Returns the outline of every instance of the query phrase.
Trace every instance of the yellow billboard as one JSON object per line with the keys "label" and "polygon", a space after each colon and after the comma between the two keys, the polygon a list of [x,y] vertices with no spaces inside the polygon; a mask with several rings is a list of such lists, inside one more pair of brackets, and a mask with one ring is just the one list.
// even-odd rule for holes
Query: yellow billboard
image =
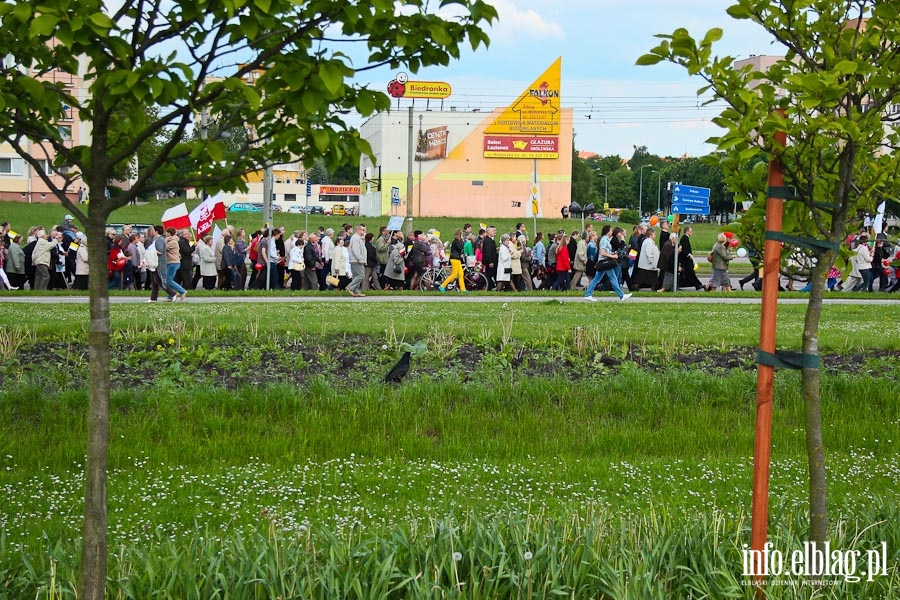
{"label": "yellow billboard", "polygon": [[561,56],[509,106],[501,114],[484,132],[489,135],[559,135],[560,130],[561,86]]}

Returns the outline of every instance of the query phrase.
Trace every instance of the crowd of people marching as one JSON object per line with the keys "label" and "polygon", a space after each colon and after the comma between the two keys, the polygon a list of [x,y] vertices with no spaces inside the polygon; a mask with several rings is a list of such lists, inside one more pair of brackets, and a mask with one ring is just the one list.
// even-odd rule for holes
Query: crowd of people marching
{"label": "crowd of people marching", "polygon": [[[356,298],[371,290],[433,289],[442,292],[454,289],[467,294],[471,288],[514,291],[582,289],[586,300],[593,300],[596,291],[613,291],[622,301],[641,289],[661,292],[681,289],[732,290],[728,264],[737,256],[730,234],[720,233],[711,251],[695,258],[691,226],[684,227],[680,238],[661,220],[658,229],[640,224],[629,233],[621,227],[605,224],[597,232],[589,222],[584,231],[538,233],[530,240],[522,222],[511,232],[498,234],[496,227],[488,226],[474,232],[470,223],[455,231],[451,241],[444,242],[437,231],[403,233],[382,228],[375,234],[362,225],[287,233],[284,227],[251,232],[229,226],[219,235],[192,239],[192,229],[164,229],[160,224],[144,232],[107,230],[106,278],[109,289],[149,289],[151,301],[184,301],[189,291],[201,287],[206,290],[344,290]],[[9,223],[0,223],[0,285],[10,290],[87,289],[90,274],[86,237],[76,226],[71,215],[66,215],[61,224],[49,230],[33,226],[24,236],[11,233]],[[891,263],[900,258],[882,233],[870,245],[866,232],[847,239],[852,249],[850,273],[842,283],[840,271],[829,272],[829,288],[872,291],[876,281],[881,291],[896,291],[900,285]],[[741,288],[750,283],[759,290],[758,263],[751,254],[752,273],[738,282]],[[697,276],[697,261],[704,259],[710,261],[713,275],[705,284]]]}

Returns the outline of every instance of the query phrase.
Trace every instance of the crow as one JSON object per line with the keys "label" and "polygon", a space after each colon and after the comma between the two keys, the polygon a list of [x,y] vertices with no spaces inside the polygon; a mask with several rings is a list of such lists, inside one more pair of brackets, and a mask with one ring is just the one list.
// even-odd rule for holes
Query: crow
{"label": "crow", "polygon": [[411,352],[407,351],[385,377],[384,380],[385,383],[399,383],[406,375],[409,372]]}

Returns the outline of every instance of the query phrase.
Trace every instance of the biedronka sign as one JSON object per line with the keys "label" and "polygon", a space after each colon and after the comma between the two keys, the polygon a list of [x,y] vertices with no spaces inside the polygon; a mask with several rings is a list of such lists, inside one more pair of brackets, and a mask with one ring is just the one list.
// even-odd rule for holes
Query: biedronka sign
{"label": "biedronka sign", "polygon": [[485,129],[483,156],[487,158],[559,158],[559,143],[561,104],[561,56],[553,64]]}

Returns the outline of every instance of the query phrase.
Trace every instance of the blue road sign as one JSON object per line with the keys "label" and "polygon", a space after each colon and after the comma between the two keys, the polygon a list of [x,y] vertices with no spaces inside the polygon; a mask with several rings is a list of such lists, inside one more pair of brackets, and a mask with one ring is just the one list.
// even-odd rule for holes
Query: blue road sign
{"label": "blue road sign", "polygon": [[671,209],[673,214],[709,215],[711,209],[707,206],[675,205],[674,202]]}
{"label": "blue road sign", "polygon": [[307,179],[306,186],[306,196],[307,198],[311,197],[312,185],[311,179]]}
{"label": "blue road sign", "polygon": [[394,206],[400,206],[400,188],[395,186],[391,188],[391,204]]}
{"label": "blue road sign", "polygon": [[710,213],[709,201],[710,193],[709,188],[677,184],[672,187],[672,212],[675,214],[687,214],[706,215]]}
{"label": "blue road sign", "polygon": [[673,196],[676,195],[687,197],[710,198],[710,189],[702,187],[692,186],[681,184],[675,184],[672,189]]}

